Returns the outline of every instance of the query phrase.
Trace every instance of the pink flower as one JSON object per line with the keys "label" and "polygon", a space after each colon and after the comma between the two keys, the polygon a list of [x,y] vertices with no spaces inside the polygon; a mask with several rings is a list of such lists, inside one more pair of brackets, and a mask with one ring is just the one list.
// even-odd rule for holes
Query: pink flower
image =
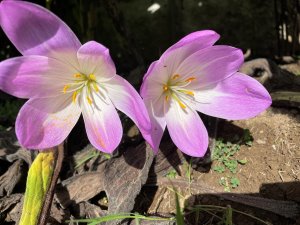
{"label": "pink flower", "polygon": [[271,98],[269,94],[261,84],[254,79],[237,71],[243,62],[243,55],[241,50],[229,46],[213,45],[219,38],[219,35],[213,31],[206,30],[192,33],[188,35],[172,46],[161,56],[159,60],[152,63],[144,77],[143,83],[141,89],[141,93],[149,113],[152,124],[152,133],[144,136],[151,145],[157,151],[164,131],[167,125],[170,136],[177,147],[183,152],[189,155],[199,157],[204,155],[208,146],[208,136],[207,131],[197,112],[197,111],[212,116],[232,120],[247,119],[255,116],[270,106],[271,102]]}
{"label": "pink flower", "polygon": [[116,74],[116,69],[107,48],[97,42],[91,41],[82,45],[76,36],[65,23],[49,11],[37,5],[28,2],[3,0],[0,4],[0,23],[2,28],[11,41],[24,56],[6,60],[0,63],[0,89],[16,97],[29,99],[19,112],[16,123],[16,133],[21,145],[33,149],[42,149],[55,146],[64,141],[77,122],[82,112],[89,140],[98,149],[105,152],[112,152],[119,144],[123,135],[121,122],[115,107],[129,116],[137,125],[143,134],[150,131],[150,121],[144,103],[133,87],[124,79]]}

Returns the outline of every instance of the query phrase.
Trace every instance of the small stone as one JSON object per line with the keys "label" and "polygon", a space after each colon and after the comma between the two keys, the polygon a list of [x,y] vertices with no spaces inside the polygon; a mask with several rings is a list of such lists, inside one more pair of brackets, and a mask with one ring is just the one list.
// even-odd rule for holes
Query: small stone
{"label": "small stone", "polygon": [[133,125],[135,126],[133,126],[129,129],[127,133],[128,137],[133,138],[137,136],[138,134],[139,136],[139,131],[137,127],[138,126]]}
{"label": "small stone", "polygon": [[266,144],[266,141],[259,139],[255,141],[257,142],[257,143],[261,145]]}

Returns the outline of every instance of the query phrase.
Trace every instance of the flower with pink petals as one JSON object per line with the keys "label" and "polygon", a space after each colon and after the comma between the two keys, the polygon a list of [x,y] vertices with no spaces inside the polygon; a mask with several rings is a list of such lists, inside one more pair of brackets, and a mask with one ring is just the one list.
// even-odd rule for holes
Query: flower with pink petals
{"label": "flower with pink petals", "polygon": [[208,136],[207,131],[197,112],[197,111],[215,117],[231,120],[247,119],[256,116],[270,106],[271,102],[271,97],[264,87],[254,79],[244,74],[237,72],[243,61],[243,56],[242,51],[234,47],[217,45],[213,46],[215,42],[219,39],[219,35],[213,31],[206,30],[192,33],[188,35],[172,46],[164,52],[160,59],[152,63],[144,77],[143,83],[141,89],[141,94],[147,107],[152,125],[152,131],[149,135],[145,135],[146,140],[151,144],[155,151],[157,151],[165,128],[167,127],[170,135],[176,146],[183,152],[191,156],[200,157],[204,155],[208,146]]}
{"label": "flower with pink petals", "polygon": [[42,7],[28,2],[3,0],[0,4],[0,25],[10,40],[24,56],[8,59],[0,63],[0,89],[19,98],[29,98],[18,114],[16,125],[16,134],[21,145],[33,149],[42,149],[55,146],[64,141],[77,122],[82,112],[89,141],[98,149],[105,152],[112,152],[120,143],[122,136],[122,126],[116,108],[128,115],[144,134],[151,130],[149,117],[143,101],[133,87],[124,79],[116,74],[116,68],[109,54],[109,49],[93,40],[82,45],[76,36],[65,23],[49,11]]}

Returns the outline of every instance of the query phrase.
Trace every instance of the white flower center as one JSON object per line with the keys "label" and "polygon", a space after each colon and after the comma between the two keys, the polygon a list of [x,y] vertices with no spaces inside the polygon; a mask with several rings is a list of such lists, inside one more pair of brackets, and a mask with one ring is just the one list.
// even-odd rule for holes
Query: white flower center
{"label": "white flower center", "polygon": [[183,109],[187,108],[186,107],[186,103],[185,105],[182,99],[187,98],[193,98],[194,94],[194,92],[190,90],[186,89],[187,84],[188,85],[196,79],[195,77],[190,77],[186,79],[183,80],[179,74],[174,74],[176,75],[171,76],[167,83],[163,85],[163,93],[165,96],[165,100],[168,102],[170,98],[174,99],[180,106]]}
{"label": "white flower center", "polygon": [[99,83],[98,83],[94,74],[84,75],[86,74],[77,73],[79,74],[74,74],[73,77],[75,78],[72,83],[66,84],[63,88],[63,93],[73,93],[72,98],[72,100],[75,104],[78,95],[84,91],[86,91],[86,99],[90,105],[91,104],[93,103],[91,96],[91,95],[93,91],[98,92],[99,92]]}

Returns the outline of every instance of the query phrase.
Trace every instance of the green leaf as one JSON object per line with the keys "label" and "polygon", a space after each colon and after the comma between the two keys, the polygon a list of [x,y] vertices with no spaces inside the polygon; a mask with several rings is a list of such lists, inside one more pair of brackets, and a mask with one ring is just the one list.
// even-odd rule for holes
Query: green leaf
{"label": "green leaf", "polygon": [[233,178],[235,177],[231,178],[230,182],[233,189],[234,188],[235,188],[239,186],[240,184],[240,182],[238,178]]}
{"label": "green leaf", "polygon": [[219,173],[223,173],[225,170],[224,166],[216,166],[212,169],[215,171]]}
{"label": "green leaf", "polygon": [[177,173],[175,169],[172,169],[168,171],[166,175],[166,177],[171,178],[169,179],[174,179],[177,175]]}
{"label": "green leaf", "polygon": [[227,161],[223,164],[231,171],[229,172],[236,173],[236,171],[238,164],[237,160],[230,160],[228,161]]}
{"label": "green leaf", "polygon": [[253,139],[254,140],[252,135],[251,134],[250,130],[249,129],[245,129],[243,135],[242,140],[247,146],[251,147],[253,143]]}
{"label": "green leaf", "polygon": [[238,161],[239,164],[244,165],[248,162],[246,158],[245,159],[239,160]]}

